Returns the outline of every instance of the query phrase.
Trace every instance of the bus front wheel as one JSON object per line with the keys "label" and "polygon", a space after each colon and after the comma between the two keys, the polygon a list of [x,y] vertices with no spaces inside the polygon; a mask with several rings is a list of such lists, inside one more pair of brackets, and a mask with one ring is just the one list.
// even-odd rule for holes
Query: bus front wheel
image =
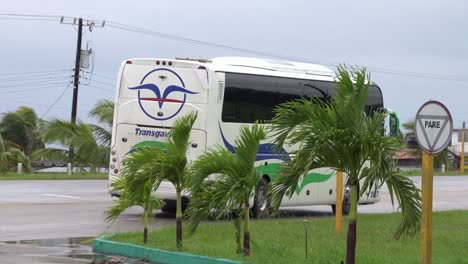
{"label": "bus front wheel", "polygon": [[[348,198],[346,198],[343,200],[342,207],[342,215],[349,215],[351,206],[350,201]],[[334,214],[336,214],[336,205],[334,204],[332,205],[331,205],[333,213]]]}
{"label": "bus front wheel", "polygon": [[267,180],[263,178],[259,181],[256,192],[252,209],[253,216],[257,218],[265,218],[269,217],[270,213],[269,208],[270,210],[270,203],[268,195],[268,184]]}

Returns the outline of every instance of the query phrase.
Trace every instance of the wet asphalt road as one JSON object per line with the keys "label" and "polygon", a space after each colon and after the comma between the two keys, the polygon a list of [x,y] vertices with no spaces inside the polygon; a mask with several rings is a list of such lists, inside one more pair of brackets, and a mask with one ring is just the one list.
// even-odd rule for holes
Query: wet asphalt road
{"label": "wet asphalt road", "polygon": [[[112,204],[115,198],[111,198],[107,192],[107,181],[92,180],[76,181],[0,181],[0,241],[13,241],[37,239],[47,239],[97,236],[105,232],[114,232],[136,230],[141,230],[140,214],[142,209],[135,207],[129,209],[113,224],[105,222],[105,212]],[[434,210],[448,210],[461,209],[468,210],[468,176],[434,177]],[[37,246],[29,247],[7,244],[0,244],[0,257],[3,263],[87,263],[91,261],[74,260],[58,261],[55,256],[46,258],[48,251],[57,249],[48,248],[43,250],[45,256],[39,257]],[[282,210],[284,216],[332,216],[330,206],[308,206],[306,207],[292,207]],[[381,202],[373,205],[360,206],[358,210],[362,213],[392,212],[397,209],[391,205],[388,193],[385,188],[381,192]],[[151,220],[151,230],[174,222],[173,216],[159,213],[157,218]],[[420,177],[411,177],[416,183],[420,185]]]}
{"label": "wet asphalt road", "polygon": [[[132,231],[141,229],[141,209],[137,207],[130,208],[118,219],[112,225],[105,221],[105,211],[113,204],[113,200],[107,192],[107,181],[97,180],[69,181],[0,181],[0,241],[8,241],[8,244],[0,242],[0,263],[87,263],[92,260],[63,258],[79,247],[82,252],[80,257],[89,257],[90,248],[67,244],[67,238],[86,237],[94,237],[106,232]],[[150,226],[154,229],[171,223],[175,220],[171,215],[159,214],[158,219],[152,219]],[[25,245],[23,240],[43,240],[38,242],[34,241]],[[63,243],[56,243],[57,239],[65,240]]]}

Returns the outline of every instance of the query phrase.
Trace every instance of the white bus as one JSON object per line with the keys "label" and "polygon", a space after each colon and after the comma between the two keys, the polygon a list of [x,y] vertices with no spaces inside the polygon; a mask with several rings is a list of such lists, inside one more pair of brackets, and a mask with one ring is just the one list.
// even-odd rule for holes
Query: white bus
{"label": "white bus", "polygon": [[[176,118],[192,111],[198,111],[198,117],[191,133],[191,145],[187,154],[188,160],[194,160],[206,150],[216,145],[222,145],[233,151],[233,143],[241,126],[259,121],[266,123],[273,117],[273,109],[281,103],[303,97],[317,97],[326,100],[333,98],[335,91],[334,72],[326,67],[319,65],[237,57],[223,57],[209,60],[199,59],[130,59],[122,63],[118,79],[115,103],[109,182],[112,183],[120,174],[122,158],[134,149],[147,146],[164,147],[165,141]],[[282,206],[320,205],[331,205],[333,210],[336,203],[335,184],[335,171],[331,168],[322,168],[311,171],[304,177],[292,197],[284,197]],[[272,151],[271,141],[261,144],[257,158],[256,165],[264,180],[259,185],[253,207],[254,213],[261,215],[267,213],[267,194],[268,182],[275,178],[280,164],[290,156]],[[383,109],[383,99],[381,90],[377,85],[371,84],[365,111],[374,111]],[[175,203],[175,188],[170,182],[163,182],[156,192],[168,202],[164,210],[169,211],[173,210]],[[360,198],[360,203],[374,203],[379,201],[379,192],[373,192]],[[350,210],[348,204],[349,195],[345,187],[344,204],[344,211]],[[184,193],[185,201],[189,199],[189,193]],[[283,153],[287,153],[289,149],[285,148]]]}

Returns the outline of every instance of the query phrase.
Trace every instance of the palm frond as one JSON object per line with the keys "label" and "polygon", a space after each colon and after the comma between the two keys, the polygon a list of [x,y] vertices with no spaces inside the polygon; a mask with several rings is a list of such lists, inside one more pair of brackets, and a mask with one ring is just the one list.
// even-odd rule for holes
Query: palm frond
{"label": "palm frond", "polygon": [[402,236],[414,236],[419,231],[421,215],[421,191],[417,188],[412,180],[404,176],[397,173],[393,173],[385,180],[391,197],[392,204],[395,204],[395,197],[402,214],[402,220],[395,233],[395,238],[398,239]]}
{"label": "palm frond", "polygon": [[171,130],[171,137],[169,137],[167,145],[169,154],[174,154],[180,156],[185,156],[189,143],[190,134],[193,126],[198,116],[197,112],[191,112],[179,118],[177,118]]}
{"label": "palm frond", "polygon": [[6,151],[6,148],[5,143],[1,134],[0,135],[0,153],[2,153]]}
{"label": "palm frond", "polygon": [[93,132],[93,134],[96,139],[97,143],[103,145],[107,147],[110,147],[112,136],[111,132],[107,129],[103,127],[96,125],[94,125],[90,124],[91,129]]}
{"label": "palm frond", "polygon": [[187,213],[189,221],[188,227],[190,232],[194,232],[200,222],[210,216],[217,218],[224,216],[233,211],[242,211],[245,202],[254,195],[256,187],[260,178],[255,169],[254,164],[260,143],[266,136],[264,129],[256,124],[251,127],[242,127],[239,132],[239,135],[235,142],[235,153],[231,153],[228,149],[218,146],[213,149],[209,150],[198,159],[193,165],[191,170],[192,174],[191,191],[192,197]]}
{"label": "palm frond", "polygon": [[97,102],[88,114],[90,115],[88,116],[97,118],[100,122],[105,124],[109,127],[112,127],[113,121],[114,108],[114,104],[113,102],[108,100],[103,99]]}
{"label": "palm frond", "polygon": [[43,158],[55,160],[69,160],[69,150],[62,149],[56,148],[48,148],[44,149],[40,149],[33,152],[32,157],[33,160],[40,160]]}

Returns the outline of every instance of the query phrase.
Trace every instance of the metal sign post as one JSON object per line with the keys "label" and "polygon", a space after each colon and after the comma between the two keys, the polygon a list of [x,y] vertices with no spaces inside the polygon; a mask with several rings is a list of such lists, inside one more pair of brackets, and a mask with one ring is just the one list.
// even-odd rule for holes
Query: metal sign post
{"label": "metal sign post", "polygon": [[461,141],[461,153],[460,158],[461,156],[460,168],[461,172],[464,172],[465,168],[464,169],[465,157],[464,143],[465,141],[465,122],[463,122],[462,130]]}
{"label": "metal sign post", "polygon": [[337,171],[336,180],[336,195],[335,216],[335,225],[336,233],[340,235],[342,228],[342,216],[343,186],[343,172],[341,171]]}
{"label": "metal sign post", "polygon": [[449,111],[442,103],[435,101],[429,101],[421,106],[417,113],[415,121],[415,134],[418,144],[423,151],[422,160],[423,173],[422,180],[422,212],[421,235],[421,263],[426,264],[431,263],[432,219],[432,207],[434,155],[445,149],[449,143],[452,135],[453,125],[452,119]]}

